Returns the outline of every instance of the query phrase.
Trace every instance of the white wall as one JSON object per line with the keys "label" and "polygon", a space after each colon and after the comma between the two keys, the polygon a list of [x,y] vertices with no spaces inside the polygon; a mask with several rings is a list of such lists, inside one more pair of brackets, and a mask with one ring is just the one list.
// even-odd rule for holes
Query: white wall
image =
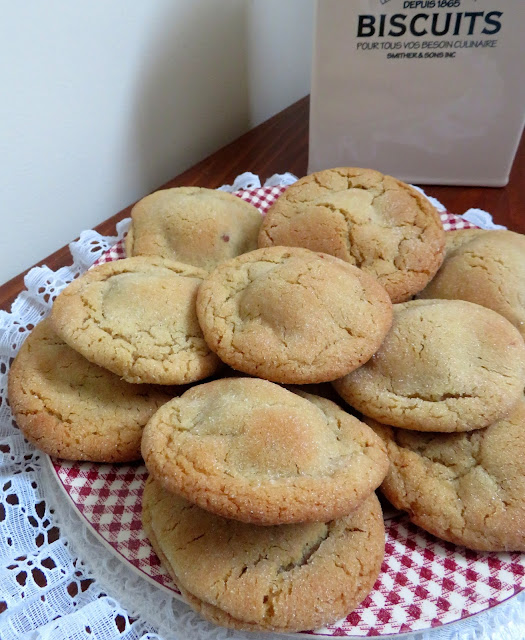
{"label": "white wall", "polygon": [[313,38],[314,0],[254,0],[248,19],[249,44],[248,48],[249,88],[249,97],[251,126],[258,124],[310,92],[310,81]]}
{"label": "white wall", "polygon": [[63,0],[17,3],[0,0],[0,74],[2,93],[0,104],[0,226],[0,284],[74,239],[83,229],[92,227],[309,92],[314,0],[120,0],[68,3]]}

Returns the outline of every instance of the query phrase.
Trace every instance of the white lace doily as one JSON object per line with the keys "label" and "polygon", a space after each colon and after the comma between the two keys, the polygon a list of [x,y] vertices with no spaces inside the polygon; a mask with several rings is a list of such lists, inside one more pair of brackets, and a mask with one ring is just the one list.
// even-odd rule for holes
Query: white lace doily
{"label": "white lace doily", "polygon": [[[0,311],[0,559],[0,640],[177,640],[270,639],[271,634],[244,634],[223,629],[207,623],[185,605],[143,579],[122,563],[93,536],[66,501],[43,463],[44,459],[22,436],[14,423],[7,402],[7,374],[10,363],[33,326],[49,313],[53,300],[66,285],[83,272],[127,230],[129,219],[117,224],[117,237],[104,237],[93,231],[83,231],[79,240],[71,244],[72,264],[55,272],[44,266],[32,269],[25,278],[26,290],[17,297],[10,313]],[[408,635],[414,640],[522,640],[525,636],[525,591],[507,602],[472,618],[443,628]],[[228,191],[260,187],[258,176],[248,173],[237,178],[233,185],[221,188]],[[290,173],[271,177],[264,186],[288,185],[296,180]],[[484,219],[476,217],[476,224],[490,229],[491,217],[483,211]]]}

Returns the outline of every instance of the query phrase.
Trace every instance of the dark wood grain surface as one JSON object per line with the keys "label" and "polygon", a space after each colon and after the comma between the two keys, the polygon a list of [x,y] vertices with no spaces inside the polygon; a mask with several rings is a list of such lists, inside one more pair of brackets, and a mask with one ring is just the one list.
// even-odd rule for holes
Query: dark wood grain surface
{"label": "dark wood grain surface", "polygon": [[[213,188],[232,183],[236,176],[246,171],[250,171],[260,176],[262,182],[271,175],[288,171],[299,177],[306,174],[308,157],[308,131],[309,99],[305,97],[173,179],[160,188],[192,185]],[[424,186],[426,193],[439,199],[452,213],[462,213],[472,207],[483,208],[492,214],[495,221],[521,233],[525,232],[525,137],[523,135],[508,184],[505,188]],[[0,309],[9,310],[11,303],[24,287],[25,271],[0,287]],[[54,270],[72,262],[68,247],[63,247],[37,264],[45,264]],[[114,235],[116,223],[130,214],[131,205],[95,227],[103,235]]]}

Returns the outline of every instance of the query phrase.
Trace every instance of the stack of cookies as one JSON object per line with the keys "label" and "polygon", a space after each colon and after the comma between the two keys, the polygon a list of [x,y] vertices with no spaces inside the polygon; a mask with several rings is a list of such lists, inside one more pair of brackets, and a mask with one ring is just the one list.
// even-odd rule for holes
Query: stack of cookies
{"label": "stack of cookies", "polygon": [[395,305],[392,329],[376,355],[361,368],[335,382],[334,387],[346,401],[368,417],[366,421],[382,438],[387,446],[391,467],[381,489],[395,506],[408,512],[412,521],[440,538],[477,550],[498,551],[525,551],[525,460],[522,452],[525,445],[525,403],[523,397],[525,374],[525,345],[517,329],[502,316],[482,306],[461,300],[423,299]]}
{"label": "stack of cookies", "polygon": [[212,374],[219,367],[219,359],[207,347],[199,327],[195,310],[195,294],[207,272],[193,266],[152,258],[137,257],[108,263],[95,267],[69,285],[56,299],[50,316],[39,325],[26,340],[10,369],[8,394],[11,407],[18,424],[28,439],[48,454],[66,459],[102,462],[125,462],[139,459],[142,431],[147,421],[163,403],[185,390],[179,386],[194,382]]}
{"label": "stack of cookies", "polygon": [[[307,176],[288,188],[263,219],[255,208],[230,194],[197,188],[168,189],[148,196],[134,207],[126,247],[128,258],[95,267],[64,290],[55,302],[51,316],[32,332],[11,367],[8,399],[25,436],[49,454],[75,460],[119,462],[143,458],[150,474],[143,496],[143,524],[152,545],[188,602],[207,619],[232,628],[287,632],[319,627],[344,617],[366,597],[378,576],[384,551],[384,524],[375,491],[378,486],[396,507],[406,510],[413,521],[444,539],[476,549],[525,550],[525,464],[520,453],[525,442],[525,378],[523,237],[516,234],[491,236],[483,230],[445,237],[438,213],[425,197],[408,185],[372,170],[340,167]],[[328,382],[364,421],[328,399],[296,385],[313,385],[324,396]]]}
{"label": "stack of cookies", "polygon": [[188,601],[210,621],[242,630],[293,631],[314,628],[344,617],[359,604],[373,587],[381,567],[385,544],[382,511],[374,492],[385,476],[389,463],[382,441],[370,428],[329,400],[305,393],[294,393],[274,383],[256,378],[226,378],[196,386],[164,405],[146,425],[141,449],[150,474],[143,497],[143,525],[155,551]]}

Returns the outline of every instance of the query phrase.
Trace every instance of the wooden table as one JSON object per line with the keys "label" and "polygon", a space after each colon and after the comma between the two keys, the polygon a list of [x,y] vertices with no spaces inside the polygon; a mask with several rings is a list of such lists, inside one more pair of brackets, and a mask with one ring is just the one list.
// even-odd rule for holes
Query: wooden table
{"label": "wooden table", "polygon": [[[232,183],[236,176],[246,171],[250,171],[260,176],[261,182],[275,173],[284,173],[288,171],[299,177],[305,175],[307,170],[309,98],[305,97],[165,184],[162,188],[194,185],[211,188]],[[508,186],[503,188],[453,187],[429,186],[425,188],[426,193],[439,199],[449,211],[460,214],[473,206],[487,210],[493,215],[494,221],[521,233],[525,232],[525,134],[519,146]],[[9,310],[14,298],[23,290],[25,271],[0,287],[0,309]],[[54,270],[71,263],[70,249],[66,246],[39,262]],[[102,235],[114,235],[116,223],[130,214],[131,205],[96,227]]]}

